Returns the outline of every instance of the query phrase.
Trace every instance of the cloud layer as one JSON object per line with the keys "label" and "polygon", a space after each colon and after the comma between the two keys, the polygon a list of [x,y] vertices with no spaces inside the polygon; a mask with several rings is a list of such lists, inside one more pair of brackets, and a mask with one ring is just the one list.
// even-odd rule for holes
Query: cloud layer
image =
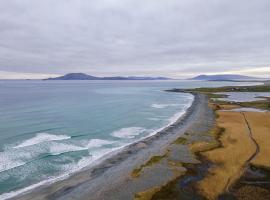
{"label": "cloud layer", "polygon": [[13,72],[53,74],[61,74],[71,72],[84,72],[96,75],[139,75],[143,74],[152,75],[184,76],[200,73],[213,73],[236,72],[248,74],[255,70],[258,75],[270,74],[270,0],[249,1],[243,0],[147,0],[56,0],[0,0],[0,71]]}

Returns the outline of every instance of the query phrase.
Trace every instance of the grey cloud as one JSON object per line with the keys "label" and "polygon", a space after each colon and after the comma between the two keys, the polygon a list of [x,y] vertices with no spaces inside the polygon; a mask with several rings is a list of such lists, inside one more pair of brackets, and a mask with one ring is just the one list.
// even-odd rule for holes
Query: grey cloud
{"label": "grey cloud", "polygon": [[51,73],[64,73],[78,71],[99,74],[117,73],[124,74],[160,73],[180,73],[223,72],[250,68],[270,66],[270,0],[249,1],[241,0],[181,0],[151,0],[147,1],[139,0],[56,0],[0,0],[0,71]]}

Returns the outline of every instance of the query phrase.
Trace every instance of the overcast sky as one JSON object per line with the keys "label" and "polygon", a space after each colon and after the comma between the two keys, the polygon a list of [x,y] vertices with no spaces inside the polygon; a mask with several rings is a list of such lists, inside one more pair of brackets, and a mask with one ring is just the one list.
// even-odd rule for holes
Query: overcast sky
{"label": "overcast sky", "polygon": [[117,75],[158,75],[174,77],[186,77],[198,74],[233,73],[263,76],[270,76],[270,0],[141,0],[0,0],[0,78],[34,78],[45,77],[73,72],[82,72],[98,76]]}

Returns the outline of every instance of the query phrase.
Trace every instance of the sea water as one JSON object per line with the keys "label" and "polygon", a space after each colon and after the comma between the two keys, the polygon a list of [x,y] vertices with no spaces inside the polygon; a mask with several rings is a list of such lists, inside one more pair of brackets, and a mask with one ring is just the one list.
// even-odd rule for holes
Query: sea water
{"label": "sea water", "polygon": [[192,94],[182,93],[164,92],[165,89],[177,88],[212,87],[228,85],[241,85],[241,83],[230,82],[170,81],[0,81],[0,199],[11,197],[39,185],[63,178],[94,163],[104,155],[129,144],[154,134],[159,130],[177,120],[188,108],[192,104],[193,98]]}

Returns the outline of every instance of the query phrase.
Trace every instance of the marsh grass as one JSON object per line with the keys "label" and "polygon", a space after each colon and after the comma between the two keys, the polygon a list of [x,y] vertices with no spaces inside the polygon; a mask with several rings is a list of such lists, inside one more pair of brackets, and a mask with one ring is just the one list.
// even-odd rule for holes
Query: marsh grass
{"label": "marsh grass", "polygon": [[167,154],[163,154],[165,155],[158,156],[154,156],[150,158],[147,162],[139,167],[134,169],[131,174],[131,177],[135,178],[139,177],[141,173],[145,167],[149,167],[160,162],[163,158],[165,158]]}
{"label": "marsh grass", "polygon": [[174,144],[179,144],[183,145],[187,144],[188,141],[187,138],[183,137],[180,137],[176,139],[173,143]]}

